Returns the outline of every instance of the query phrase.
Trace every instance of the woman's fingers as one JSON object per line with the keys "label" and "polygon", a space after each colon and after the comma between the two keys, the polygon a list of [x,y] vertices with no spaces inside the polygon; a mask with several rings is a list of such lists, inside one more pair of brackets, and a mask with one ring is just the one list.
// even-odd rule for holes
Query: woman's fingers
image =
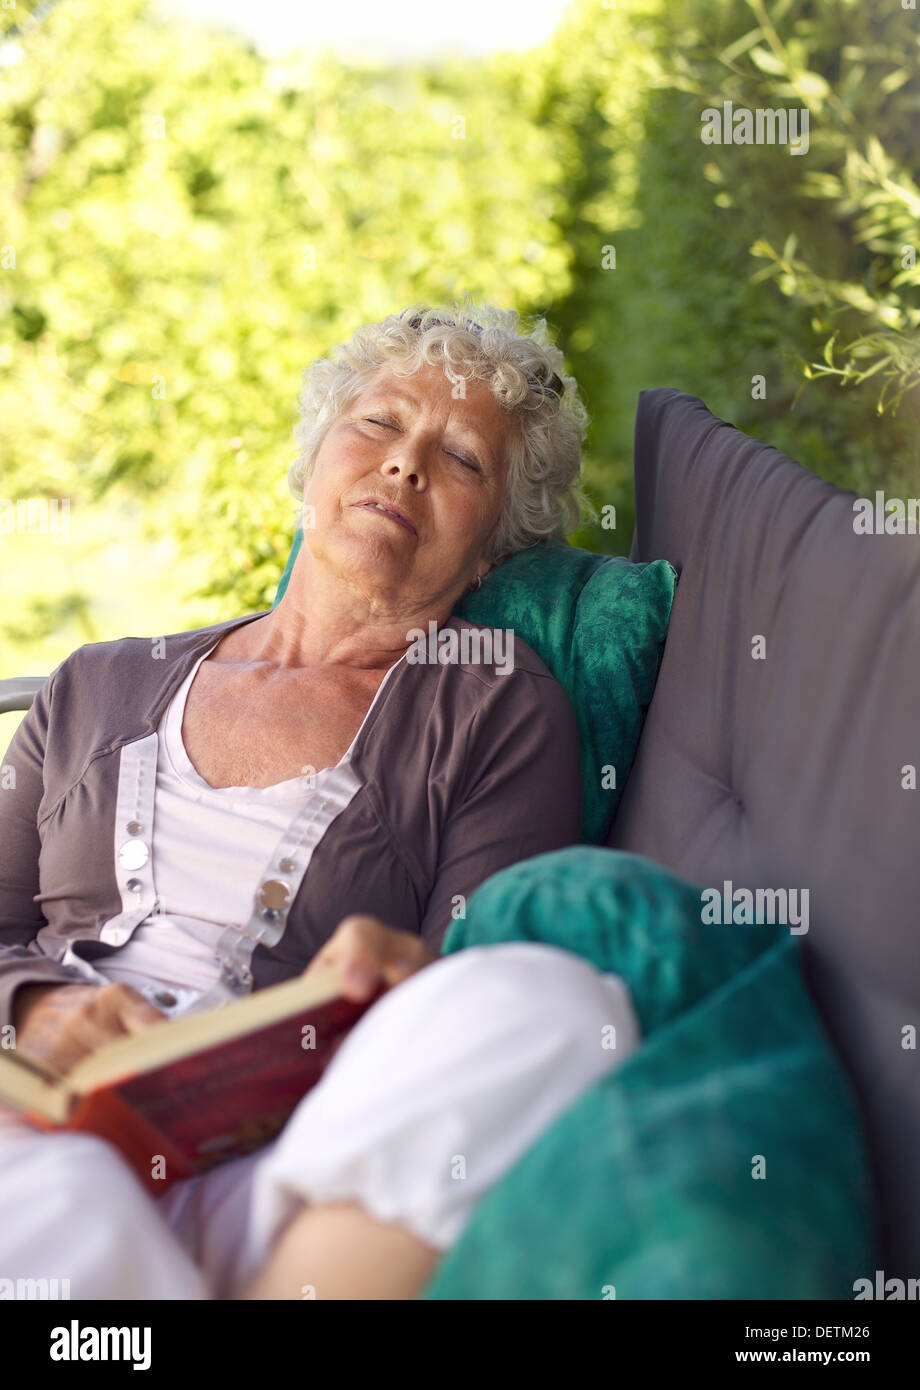
{"label": "woman's fingers", "polygon": [[36,993],[23,1026],[17,1033],[17,1044],[22,1046],[23,1052],[65,1074],[81,1059],[106,1043],[147,1027],[167,1017],[129,985],[114,983],[110,985],[58,985]]}
{"label": "woman's fingers", "polygon": [[167,1016],[149,1002],[141,993],[125,983],[109,988],[102,988],[97,1002],[100,1020],[104,1027],[112,1029],[114,1036],[121,1032],[134,1033],[142,1031],[153,1024],[164,1021]]}
{"label": "woman's fingers", "polygon": [[436,958],[416,935],[390,927],[379,918],[365,914],[352,914],[342,920],[333,935],[313,960],[310,966],[325,964],[337,966],[341,970],[344,996],[358,1001],[366,1000],[382,982],[389,986],[395,985]]}
{"label": "woman's fingers", "polygon": [[67,1018],[61,1040],[77,1060],[110,1042],[142,1030],[157,1022],[162,1022],[166,1016],[129,985],[120,983],[96,988],[83,1008],[75,1011]]}
{"label": "woman's fingers", "polygon": [[337,941],[337,962],[342,970],[343,986],[346,997],[357,1000],[367,1000],[380,982],[383,970],[389,958],[389,928],[378,918],[362,915],[352,915],[341,922],[335,933]]}
{"label": "woman's fingers", "polygon": [[381,970],[384,978],[388,984],[394,985],[437,958],[424,944],[421,940],[406,933],[398,933],[399,940],[393,943],[392,952],[381,964]]}

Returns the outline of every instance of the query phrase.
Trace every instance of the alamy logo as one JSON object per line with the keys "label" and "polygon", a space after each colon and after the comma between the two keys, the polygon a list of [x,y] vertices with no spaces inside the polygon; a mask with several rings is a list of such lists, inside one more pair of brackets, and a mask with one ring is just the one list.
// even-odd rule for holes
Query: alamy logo
{"label": "alamy logo", "polygon": [[920,1300],[920,1278],[910,1278],[905,1281],[896,1277],[886,1279],[884,1271],[876,1269],[874,1273],[874,1281],[866,1277],[859,1278],[853,1283],[854,1301],[867,1300]]}
{"label": "alamy logo", "polygon": [[789,144],[793,155],[807,154],[809,146],[809,112],[807,108],[787,109],[757,108],[754,112],[742,106],[734,110],[732,101],[724,100],[721,112],[717,107],[705,108],[700,116],[702,122],[701,139],[704,144],[758,144]]}
{"label": "alamy logo", "polygon": [[920,533],[920,498],[886,498],[884,492],[876,491],[874,503],[870,498],[856,498],[853,502],[853,529],[856,534],[906,534],[915,535]]}
{"label": "alamy logo", "polygon": [[55,544],[68,542],[70,535],[70,498],[29,497],[15,500],[0,497],[0,535],[48,535]]}
{"label": "alamy logo", "polygon": [[60,1326],[51,1329],[50,1359],[61,1361],[100,1361],[117,1360],[132,1361],[134,1370],[148,1370],[151,1363],[151,1327],[81,1327],[78,1319],[72,1319],[68,1327]]}
{"label": "alamy logo", "polygon": [[722,889],[708,888],[701,890],[701,919],[704,924],[737,924],[741,925],[772,924],[789,925],[791,935],[806,934],[809,928],[808,913],[809,889],[781,888],[734,889],[732,881],[723,881]]}
{"label": "alamy logo", "polygon": [[409,664],[493,664],[498,674],[507,676],[514,668],[514,630],[510,629],[464,627],[459,633],[449,626],[439,629],[435,620],[429,620],[427,634],[423,628],[411,628],[406,635],[409,646],[406,659]]}
{"label": "alamy logo", "polygon": [[12,1278],[0,1277],[0,1300],[70,1300],[70,1278]]}

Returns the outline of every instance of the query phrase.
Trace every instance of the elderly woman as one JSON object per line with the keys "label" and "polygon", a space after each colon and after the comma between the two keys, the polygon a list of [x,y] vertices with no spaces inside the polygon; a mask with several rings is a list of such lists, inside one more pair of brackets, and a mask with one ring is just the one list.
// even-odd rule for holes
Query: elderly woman
{"label": "elderly woman", "polygon": [[437,958],[445,930],[480,883],[507,864],[578,841],[580,829],[579,735],[567,697],[532,650],[516,639],[511,663],[478,657],[417,661],[417,633],[469,632],[453,608],[505,556],[571,529],[577,519],[584,409],[541,320],[530,336],[519,335],[517,314],[465,305],[444,313],[419,306],[360,329],[331,359],[318,359],[306,373],[292,490],[303,500],[304,545],[277,608],[159,639],[129,638],[81,647],[51,673],[5,755],[16,785],[0,795],[0,1024],[14,1023],[16,1047],[62,1072],[99,1044],[195,1008],[210,1008],[330,961],[341,965],[350,997],[364,1000],[382,983],[392,988],[367,1012],[274,1144],[148,1198],[115,1150],[91,1135],[41,1135],[5,1109],[0,1117],[0,1270],[8,1276],[69,1278],[72,1297],[290,1297],[410,1297],[419,1290],[485,1190],[573,1098],[613,1063],[598,1041],[606,1022],[633,1023],[618,980],[550,947],[510,945]]}

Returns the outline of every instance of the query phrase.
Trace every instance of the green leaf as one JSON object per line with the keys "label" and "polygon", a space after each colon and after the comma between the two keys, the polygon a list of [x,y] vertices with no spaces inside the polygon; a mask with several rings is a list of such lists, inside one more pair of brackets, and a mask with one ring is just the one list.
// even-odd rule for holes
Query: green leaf
{"label": "green leaf", "polygon": [[888,95],[896,91],[908,81],[912,75],[909,69],[903,68],[899,68],[892,71],[878,83],[878,90],[884,94]]}
{"label": "green leaf", "polygon": [[783,76],[787,75],[787,65],[781,61],[771,49],[763,47],[758,47],[751,50],[750,57],[757,67],[762,71],[772,75]]}
{"label": "green leaf", "polygon": [[802,71],[794,74],[792,78],[792,85],[807,98],[824,99],[831,95],[831,88],[825,78],[818,73],[807,71]]}
{"label": "green leaf", "polygon": [[718,58],[719,62],[729,65],[739,56],[749,49],[763,37],[763,28],[759,26],[744,35],[719,53]]}

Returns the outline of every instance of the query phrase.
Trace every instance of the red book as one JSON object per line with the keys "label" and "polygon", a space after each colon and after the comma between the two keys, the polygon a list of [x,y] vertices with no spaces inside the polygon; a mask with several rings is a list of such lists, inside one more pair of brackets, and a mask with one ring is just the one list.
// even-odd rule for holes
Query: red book
{"label": "red book", "polygon": [[0,1051],[0,1099],[37,1127],[50,1131],[89,1131],[118,1147],[151,1195],[161,1195],[178,1179],[206,1171],[214,1165],[259,1149],[278,1134],[300,1100],[318,1081],[355,1022],[385,991],[383,984],[367,1002],[353,1002],[342,997],[337,969],[326,968],[265,989],[214,1010],[170,1019],[97,1049],[61,1077],[16,1050]]}

